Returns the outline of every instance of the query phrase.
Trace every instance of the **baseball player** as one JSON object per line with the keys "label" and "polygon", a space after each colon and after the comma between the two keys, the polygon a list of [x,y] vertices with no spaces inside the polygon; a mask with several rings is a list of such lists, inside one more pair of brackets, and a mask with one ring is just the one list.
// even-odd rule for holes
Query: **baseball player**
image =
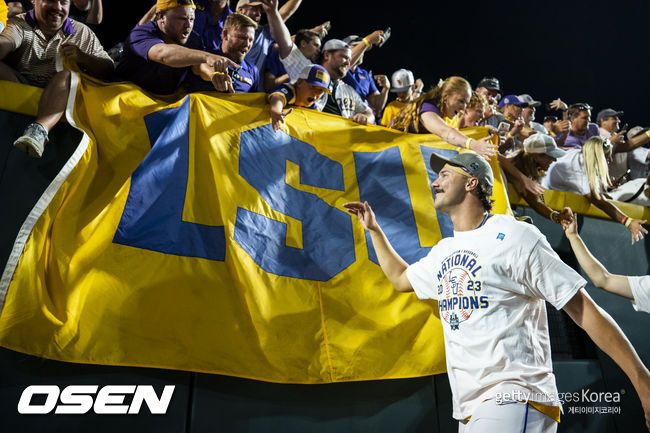
{"label": "baseball player", "polygon": [[565,228],[565,233],[570,242],[571,246],[580,265],[588,276],[592,281],[594,285],[616,295],[622,296],[631,300],[634,308],[639,311],[650,313],[650,275],[640,276],[627,276],[611,274],[607,270],[590,252],[579,235],[577,229],[577,223],[574,217],[572,223]]}
{"label": "baseball player", "polygon": [[572,319],[587,332],[596,344],[617,362],[631,380],[640,397],[645,413],[646,425],[650,426],[650,373],[616,323],[595,304],[584,289],[586,281],[560,260],[545,238],[534,226],[519,222],[510,216],[490,214],[493,179],[492,170],[483,158],[471,151],[446,159],[432,154],[430,164],[439,177],[432,183],[435,193],[435,208],[451,217],[454,227],[454,236],[442,240],[420,261],[410,266],[395,252],[376,220],[369,203],[345,203],[347,210],[358,217],[364,229],[369,232],[382,269],[397,291],[413,291],[421,299],[437,299],[444,332],[447,368],[453,399],[453,417],[459,421],[459,432],[540,433],[556,432],[560,408],[552,365],[545,300],[567,312]]}

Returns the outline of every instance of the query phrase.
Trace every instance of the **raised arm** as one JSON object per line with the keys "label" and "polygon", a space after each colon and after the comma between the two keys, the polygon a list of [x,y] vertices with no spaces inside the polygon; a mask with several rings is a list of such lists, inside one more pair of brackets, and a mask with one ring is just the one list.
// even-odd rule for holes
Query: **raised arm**
{"label": "raised arm", "polygon": [[142,25],[153,20],[154,17],[156,12],[156,5],[154,4],[143,16],[138,22],[138,25]]}
{"label": "raised arm", "polygon": [[645,414],[646,425],[650,430],[650,373],[644,365],[633,347],[620,328],[607,312],[600,308],[590,297],[583,287],[564,307],[563,309],[577,325],[584,329],[597,346],[613,359],[626,374],[635,388],[640,398]]}
{"label": "raised arm", "polygon": [[289,0],[279,9],[279,13],[281,17],[283,22],[285,22],[296,12],[302,1],[303,0]]}
{"label": "raised arm", "polygon": [[282,60],[290,54],[293,44],[290,33],[284,22],[278,9],[278,0],[262,0],[262,7],[266,13],[270,31],[274,39],[278,45],[279,55]]}
{"label": "raised arm", "polygon": [[93,0],[91,6],[89,13],[86,20],[86,24],[100,24],[103,20],[103,9],[102,0]]}
{"label": "raised arm", "polygon": [[353,202],[343,204],[349,213],[357,216],[364,229],[370,233],[372,242],[380,265],[383,271],[395,289],[402,292],[414,291],[406,275],[406,271],[408,265],[397,253],[393,248],[380,227],[377,223],[374,213],[368,203]]}
{"label": "raised arm", "polygon": [[351,48],[351,56],[350,63],[351,67],[355,66],[365,51],[369,49],[374,45],[379,45],[384,39],[384,32],[380,30],[376,30],[363,38],[363,42],[358,44]]}
{"label": "raised arm", "polygon": [[370,79],[374,78],[377,84],[381,88],[381,92],[377,92],[373,94],[368,94],[367,99],[368,103],[373,110],[376,117],[380,116],[382,111],[386,104],[388,98],[388,94],[390,90],[390,81],[386,75],[376,75]]}
{"label": "raised arm", "polygon": [[580,265],[594,285],[610,292],[633,300],[633,295],[630,288],[628,278],[624,276],[609,273],[607,269],[592,255],[579,235],[577,228],[577,220],[573,217],[573,221],[566,226],[565,230],[565,234]]}

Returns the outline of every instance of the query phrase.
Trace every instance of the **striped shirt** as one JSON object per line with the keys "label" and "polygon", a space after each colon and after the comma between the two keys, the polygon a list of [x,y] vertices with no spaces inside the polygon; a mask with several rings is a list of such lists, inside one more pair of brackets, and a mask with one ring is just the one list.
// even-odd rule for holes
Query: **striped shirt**
{"label": "striped shirt", "polygon": [[85,25],[71,19],[67,18],[61,29],[51,38],[47,38],[38,27],[33,10],[9,19],[7,26],[0,36],[9,39],[13,45],[13,50],[4,60],[7,64],[24,77],[32,84],[43,88],[57,72],[56,63],[61,44],[68,43],[75,45],[83,52],[92,56],[112,61],[93,32]]}

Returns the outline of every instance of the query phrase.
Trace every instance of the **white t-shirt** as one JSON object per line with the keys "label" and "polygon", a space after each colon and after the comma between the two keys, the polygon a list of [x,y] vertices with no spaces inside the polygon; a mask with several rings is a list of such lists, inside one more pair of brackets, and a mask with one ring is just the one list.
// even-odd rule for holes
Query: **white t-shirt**
{"label": "white t-shirt", "polygon": [[280,60],[289,76],[290,80],[290,83],[295,83],[298,79],[303,69],[307,66],[311,65],[313,62],[306,58],[302,52],[298,48],[295,43],[293,44],[290,52],[286,58],[281,58]]}
{"label": "white t-shirt", "polygon": [[[637,178],[629,181],[617,188],[609,192],[609,193],[613,200],[626,202],[642,188],[647,188],[645,178]],[[642,192],[633,200],[628,202],[644,206],[650,206],[650,199]]]}
{"label": "white t-shirt", "polygon": [[[358,93],[352,87],[340,80],[338,80],[337,86],[333,93],[333,95],[341,112],[341,116],[345,118],[352,118],[355,114],[364,113],[368,108],[368,106]],[[326,106],[328,95],[325,91],[320,99],[314,103],[316,107],[320,112]],[[330,91],[333,86],[333,80],[330,86]]]}
{"label": "white t-shirt", "polygon": [[650,275],[644,276],[627,276],[634,299],[632,304],[635,310],[650,313]]}
{"label": "white t-shirt", "polygon": [[537,228],[505,215],[494,215],[482,226],[472,231],[454,232],[454,237],[446,238],[433,247],[427,256],[407,268],[407,276],[418,297],[437,299],[444,332],[447,368],[452,391],[454,419],[464,419],[469,416],[482,401],[500,396],[505,400],[532,400],[552,406],[560,406],[552,366],[545,299],[560,310],[587,282],[560,259]]}
{"label": "white t-shirt", "polygon": [[642,178],[646,178],[648,174],[650,162],[649,158],[650,154],[650,149],[643,147],[639,147],[629,152],[628,153],[628,166],[631,171],[630,175],[631,179]]}
{"label": "white t-shirt", "polygon": [[565,155],[558,159],[550,165],[545,176],[541,180],[541,184],[545,187],[553,190],[569,192],[582,195],[588,194],[591,192],[584,164],[584,161],[581,149],[570,149],[565,152]]}

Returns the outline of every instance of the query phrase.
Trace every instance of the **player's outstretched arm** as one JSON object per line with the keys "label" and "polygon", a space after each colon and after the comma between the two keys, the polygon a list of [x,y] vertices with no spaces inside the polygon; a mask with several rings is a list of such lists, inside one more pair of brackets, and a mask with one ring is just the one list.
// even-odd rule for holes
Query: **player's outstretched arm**
{"label": "player's outstretched arm", "polygon": [[621,368],[630,379],[640,398],[645,414],[646,426],[650,431],[650,373],[644,365],[633,347],[620,328],[610,315],[598,306],[591,298],[583,287],[576,294],[562,309],[583,329],[584,329],[597,346],[611,357]]}
{"label": "player's outstretched arm", "polygon": [[[630,299],[634,299],[627,277],[609,273],[605,267],[593,256],[584,243],[578,233],[577,226],[577,219],[573,218],[571,222],[565,226],[565,234],[570,242],[573,251],[580,265],[591,280],[594,285],[607,291]],[[568,212],[572,212],[569,208]]]}
{"label": "player's outstretched arm", "polygon": [[413,289],[406,275],[406,270],[408,265],[397,253],[393,248],[380,227],[377,222],[373,210],[367,202],[350,202],[343,205],[349,213],[357,216],[364,229],[370,233],[373,245],[381,268],[396,290],[405,292],[414,290]]}

